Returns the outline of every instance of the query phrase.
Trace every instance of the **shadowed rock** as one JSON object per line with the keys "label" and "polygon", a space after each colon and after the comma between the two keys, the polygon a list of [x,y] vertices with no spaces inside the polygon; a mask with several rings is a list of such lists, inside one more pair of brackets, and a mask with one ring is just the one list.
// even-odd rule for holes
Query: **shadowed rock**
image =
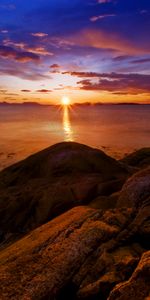
{"label": "shadowed rock", "polygon": [[142,300],[148,300],[150,295],[150,251],[148,251],[143,254],[141,259],[138,265],[133,274],[129,280],[123,283],[117,285],[111,293],[109,298],[107,299],[110,300],[127,300],[131,299]]}
{"label": "shadowed rock", "polygon": [[150,148],[143,148],[139,150],[138,150],[133,153],[130,154],[126,156],[122,159],[120,161],[130,166],[136,167],[139,168],[145,168],[150,165]]}
{"label": "shadowed rock", "polygon": [[150,167],[138,172],[128,179],[124,185],[120,193],[120,195],[117,203],[117,207],[134,207],[136,208],[140,206],[140,207],[144,200],[148,198],[150,194]]}
{"label": "shadowed rock", "polygon": [[93,199],[100,195],[110,194],[120,188],[129,174],[127,170],[122,164],[111,158],[101,151],[81,144],[69,142],[67,143],[64,142],[53,146],[35,154],[20,162],[0,172],[0,215],[1,237],[2,242],[6,240],[10,241],[19,235],[19,236],[44,223],[67,210],[75,206],[89,203]]}

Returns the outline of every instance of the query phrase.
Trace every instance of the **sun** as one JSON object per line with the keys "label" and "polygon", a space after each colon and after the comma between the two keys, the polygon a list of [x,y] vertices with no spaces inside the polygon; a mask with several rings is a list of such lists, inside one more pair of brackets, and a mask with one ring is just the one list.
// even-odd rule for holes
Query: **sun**
{"label": "sun", "polygon": [[62,105],[65,106],[69,106],[70,105],[70,101],[69,97],[65,96],[63,96],[61,100]]}

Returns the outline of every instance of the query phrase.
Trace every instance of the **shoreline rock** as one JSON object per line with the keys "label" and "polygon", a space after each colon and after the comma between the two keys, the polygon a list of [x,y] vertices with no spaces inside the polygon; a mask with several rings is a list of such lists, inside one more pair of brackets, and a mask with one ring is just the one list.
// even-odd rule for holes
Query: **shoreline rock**
{"label": "shoreline rock", "polygon": [[149,283],[150,271],[150,247],[149,243],[150,237],[150,167],[143,169],[129,167],[110,158],[101,151],[77,143],[62,143],[44,150],[11,167],[0,172],[0,202],[1,206],[0,213],[1,238],[0,265],[0,300],[7,300],[72,300],[129,300],[147,300],[150,293]]}
{"label": "shoreline rock", "polygon": [[7,236],[15,240],[19,234],[19,237],[66,211],[75,206],[87,204],[97,197],[101,195],[109,194],[120,189],[127,178],[130,174],[127,167],[110,157],[100,150],[95,149],[81,144],[70,142],[64,142],[55,145],[35,154],[24,160],[0,172],[0,225],[4,242]]}

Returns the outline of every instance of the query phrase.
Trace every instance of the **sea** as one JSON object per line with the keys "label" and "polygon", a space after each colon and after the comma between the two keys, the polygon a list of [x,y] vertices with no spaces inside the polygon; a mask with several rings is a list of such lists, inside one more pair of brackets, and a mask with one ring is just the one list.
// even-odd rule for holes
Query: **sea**
{"label": "sea", "polygon": [[119,159],[132,152],[144,147],[150,147],[150,105],[121,105],[75,105],[70,107],[35,105],[32,104],[28,105],[23,104],[17,105],[0,105],[0,170],[18,161],[23,159],[32,154],[56,143],[71,141],[85,144],[102,150],[109,155],[117,159]]}

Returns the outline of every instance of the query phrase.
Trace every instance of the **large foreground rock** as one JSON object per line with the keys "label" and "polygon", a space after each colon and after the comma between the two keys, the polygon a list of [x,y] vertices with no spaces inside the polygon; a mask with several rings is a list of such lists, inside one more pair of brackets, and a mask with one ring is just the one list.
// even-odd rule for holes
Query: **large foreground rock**
{"label": "large foreground rock", "polygon": [[0,242],[8,241],[22,235],[27,232],[48,221],[54,217],[75,206],[88,203],[98,196],[107,194],[108,195],[120,189],[129,174],[125,166],[111,158],[101,151],[81,144],[68,142],[55,145],[40,152],[0,172]]}
{"label": "large foreground rock", "polygon": [[[141,255],[146,250],[137,238],[137,232],[135,232],[131,239],[122,240],[121,234],[133,220],[137,217],[135,213],[132,209],[123,208],[106,211],[93,209],[80,206],[73,209],[35,230],[19,241],[4,250],[0,254],[0,282],[1,300],[42,300],[49,299],[53,300],[74,299],[84,299],[88,300],[107,299],[112,290],[111,299],[119,299],[124,300],[128,299],[137,300],[143,300],[139,296],[141,292],[141,285],[144,290],[142,295],[147,298],[149,289],[146,279],[149,274],[149,267],[148,262],[149,254],[140,261]],[[121,284],[118,288],[119,295],[114,289],[117,284],[126,282],[127,287],[124,293],[124,288]],[[131,293],[132,287],[132,281],[135,292]],[[135,275],[133,273],[136,268]]]}

